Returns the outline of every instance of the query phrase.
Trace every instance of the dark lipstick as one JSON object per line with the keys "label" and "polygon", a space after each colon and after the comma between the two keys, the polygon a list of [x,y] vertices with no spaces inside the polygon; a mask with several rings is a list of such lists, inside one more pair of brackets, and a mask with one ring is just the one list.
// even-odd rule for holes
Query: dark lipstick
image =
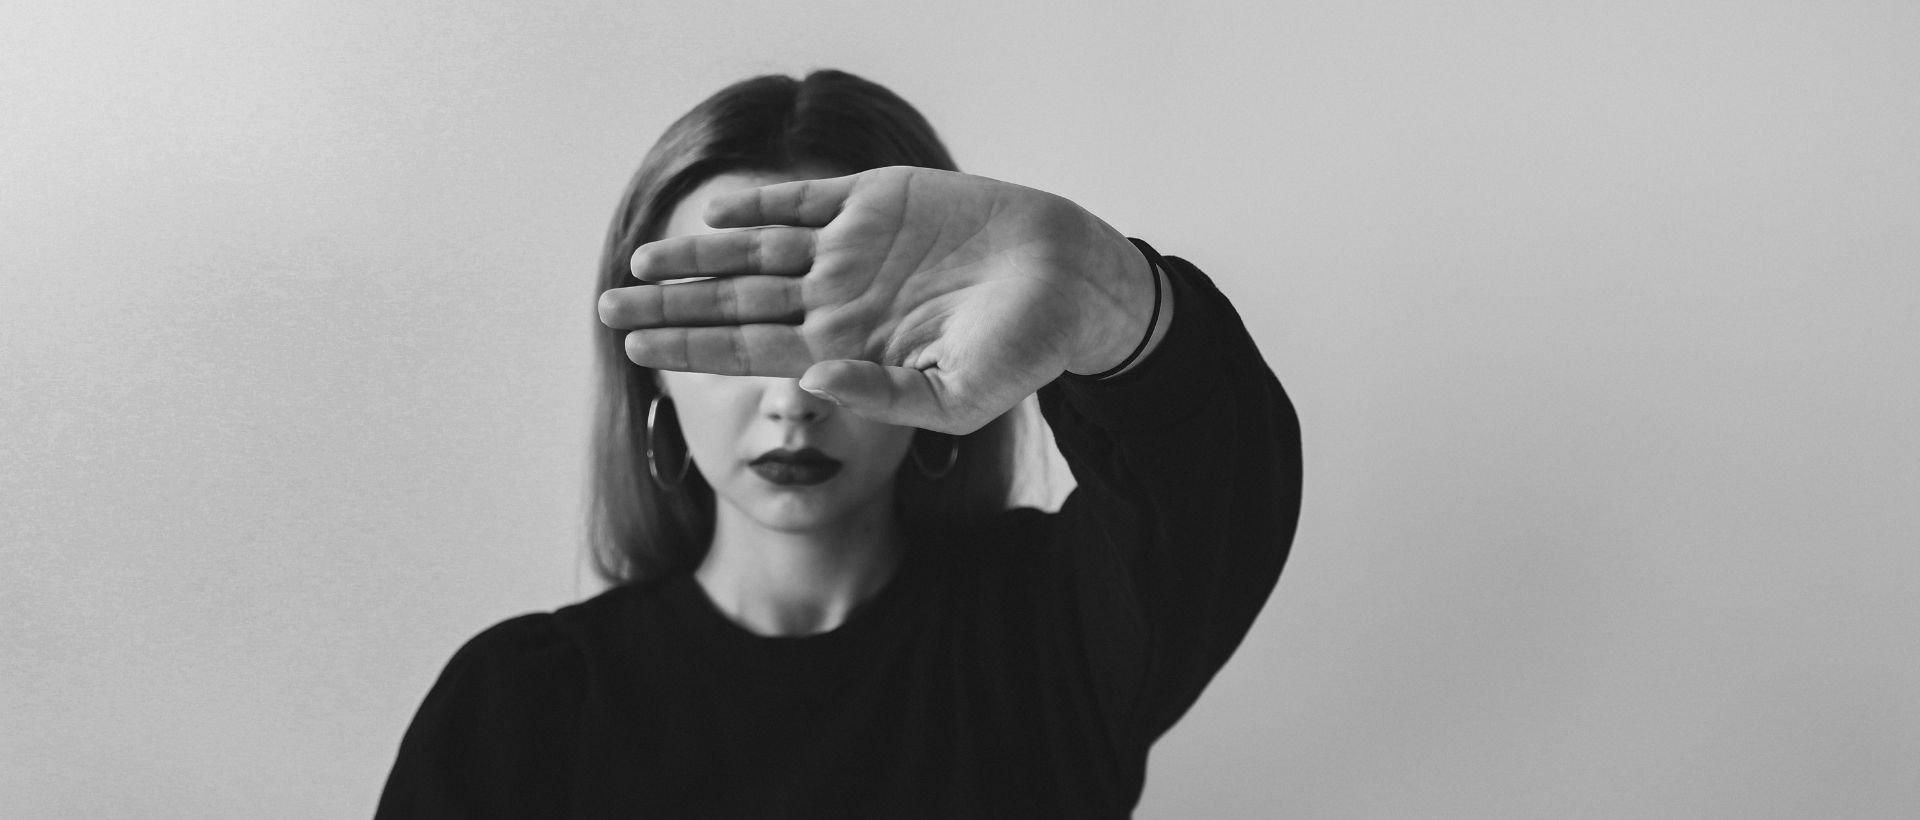
{"label": "dark lipstick", "polygon": [[834,477],[843,466],[842,462],[827,456],[816,448],[809,447],[798,450],[776,449],[764,453],[748,464],[749,468],[769,482],[780,485],[812,485],[822,483]]}

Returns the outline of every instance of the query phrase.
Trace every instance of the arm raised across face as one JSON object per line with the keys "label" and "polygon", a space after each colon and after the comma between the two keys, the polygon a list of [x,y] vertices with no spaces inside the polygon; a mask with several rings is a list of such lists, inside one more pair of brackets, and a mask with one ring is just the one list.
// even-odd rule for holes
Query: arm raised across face
{"label": "arm raised across face", "polygon": [[1064,197],[983,177],[922,168],[890,167],[837,178],[788,182],[722,195],[711,203],[705,220],[722,232],[676,237],[642,245],[633,255],[632,274],[646,283],[703,277],[701,281],[611,289],[601,296],[600,315],[608,326],[627,331],[627,353],[635,363],[660,369],[800,378],[802,386],[873,420],[952,433],[975,430],[1064,373],[1099,373],[1127,360],[1145,338],[1151,348],[1174,310],[1142,253],[1113,228]]}

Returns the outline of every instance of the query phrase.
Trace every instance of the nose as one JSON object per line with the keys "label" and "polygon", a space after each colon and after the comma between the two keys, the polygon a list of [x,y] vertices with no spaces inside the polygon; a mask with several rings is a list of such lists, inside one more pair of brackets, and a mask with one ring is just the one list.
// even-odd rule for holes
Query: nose
{"label": "nose", "polygon": [[798,387],[798,379],[779,379],[767,387],[762,394],[761,410],[766,417],[772,420],[800,424],[812,424],[826,417],[834,407],[832,403],[817,397]]}

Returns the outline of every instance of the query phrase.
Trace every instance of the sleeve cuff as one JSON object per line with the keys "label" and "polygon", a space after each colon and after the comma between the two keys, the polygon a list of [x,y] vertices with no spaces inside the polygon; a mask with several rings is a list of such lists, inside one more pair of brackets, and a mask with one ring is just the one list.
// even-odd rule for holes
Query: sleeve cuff
{"label": "sleeve cuff", "polygon": [[1102,428],[1120,432],[1144,432],[1177,423],[1205,403],[1221,374],[1219,329],[1222,318],[1219,302],[1224,299],[1208,278],[1190,263],[1177,257],[1163,257],[1161,266],[1168,276],[1174,308],[1170,326],[1158,346],[1129,371],[1102,381],[1066,372],[1041,390],[1059,392],[1074,412]]}

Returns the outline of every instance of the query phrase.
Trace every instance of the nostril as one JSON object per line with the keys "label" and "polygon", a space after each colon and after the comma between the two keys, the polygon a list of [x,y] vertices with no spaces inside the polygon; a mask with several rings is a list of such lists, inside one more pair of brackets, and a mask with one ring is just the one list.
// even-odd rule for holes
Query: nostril
{"label": "nostril", "polygon": [[830,415],[835,408],[832,404],[800,388],[797,379],[785,379],[767,386],[762,398],[761,409],[765,417],[775,420],[796,423],[815,423]]}

